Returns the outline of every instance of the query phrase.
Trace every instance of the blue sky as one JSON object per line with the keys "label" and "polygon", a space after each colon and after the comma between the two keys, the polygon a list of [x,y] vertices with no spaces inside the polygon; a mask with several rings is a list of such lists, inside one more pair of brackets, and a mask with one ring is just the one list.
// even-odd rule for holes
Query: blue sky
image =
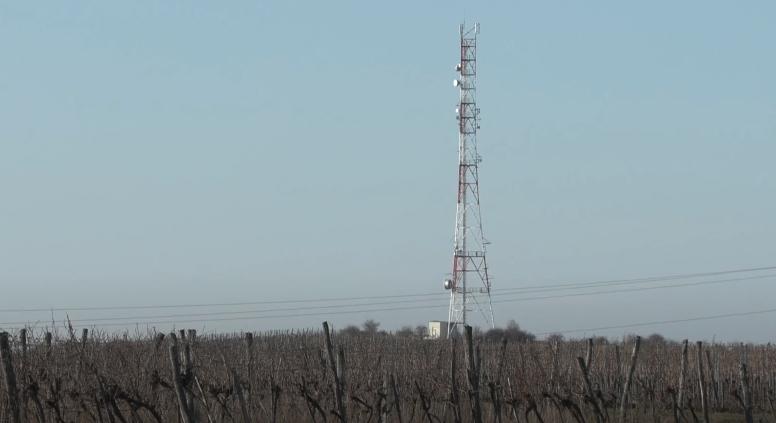
{"label": "blue sky", "polygon": [[[455,75],[459,22],[481,22],[478,97],[483,118],[480,139],[483,216],[495,289],[775,265],[776,57],[773,50],[775,5],[771,2],[657,1],[637,5],[613,1],[566,3],[491,2],[476,6],[420,2],[141,2],[0,3],[0,284],[0,308],[200,303],[439,292],[450,265],[455,207],[456,162]],[[525,328],[539,332],[771,308],[776,288],[770,280],[505,304],[495,308],[498,322],[515,319]],[[373,317],[389,329],[447,316],[445,308],[193,324],[207,330],[317,327],[324,317],[341,326]],[[768,340],[776,314],[639,329],[675,337]],[[170,312],[168,311],[69,312],[71,318],[126,317]],[[51,312],[1,313],[0,321],[50,321]],[[624,329],[602,332],[617,337]]]}

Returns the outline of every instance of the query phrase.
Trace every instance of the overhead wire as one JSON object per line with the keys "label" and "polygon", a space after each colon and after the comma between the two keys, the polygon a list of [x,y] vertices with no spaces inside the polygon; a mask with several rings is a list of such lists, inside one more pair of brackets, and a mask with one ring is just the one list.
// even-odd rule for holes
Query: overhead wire
{"label": "overhead wire", "polygon": [[[535,332],[534,335],[541,336],[556,334],[565,334],[585,332],[594,332],[599,331],[661,325],[720,319],[751,316],[758,315],[776,313],[776,308],[711,315],[699,316],[687,318],[662,320],[616,325],[603,326],[575,329]],[[205,323],[217,321],[222,321],[243,320],[240,318],[223,318],[221,319],[205,319],[187,320],[171,322],[164,321],[154,322],[137,322],[122,324],[88,325],[92,327],[127,326],[147,326],[159,324],[174,323]],[[347,311],[318,313],[298,314],[283,316],[273,316],[273,318],[279,318],[320,315],[359,313],[366,312],[363,310]],[[383,311],[394,311],[411,309],[417,307],[398,307],[392,308],[380,309]]]}
{"label": "overhead wire", "polygon": [[776,270],[776,266],[764,266],[766,267],[743,268],[728,270],[709,272],[702,272],[678,274],[637,278],[623,279],[618,279],[580,283],[573,283],[547,284],[509,288],[494,289],[493,291],[508,291],[523,290],[565,288],[587,287],[636,284],[672,280],[716,276],[739,273],[747,273]]}
{"label": "overhead wire", "polygon": [[[232,307],[256,305],[335,302],[430,297],[438,297],[440,292],[433,293],[401,294],[391,295],[336,297],[309,299],[267,300],[261,301],[206,303],[143,305],[85,306],[60,307],[16,308],[0,308],[0,313],[60,312],[75,311],[106,311],[186,308]],[[677,274],[627,279],[619,279],[587,282],[581,283],[568,283],[545,285],[538,285],[508,288],[492,289],[492,295],[515,295],[527,293],[557,291],[607,286],[615,286],[650,283],[672,280],[686,279],[740,273],[776,270],[776,266],[744,268],[711,272]]]}
{"label": "overhead wire", "polygon": [[[71,323],[90,326],[125,326],[139,324],[158,324],[204,322],[271,319],[310,316],[312,315],[353,314],[429,308],[446,307],[445,303],[427,302],[431,300],[405,300],[354,304],[336,304],[330,305],[254,310],[228,311],[197,313],[186,313],[162,315],[130,316],[78,319],[71,320]],[[586,296],[600,295],[697,286],[775,278],[776,274],[768,274],[755,276],[691,282],[667,285],[605,290],[565,294],[505,299],[493,301],[494,304],[542,300]],[[425,304],[412,306],[362,309],[366,306],[404,304],[408,302],[421,302]],[[318,309],[339,309],[348,307],[363,307],[358,310],[338,310],[333,312],[319,311],[311,311]],[[290,311],[308,311],[308,313],[301,313],[274,315],[269,315],[265,313],[284,312]],[[13,322],[0,322],[2,326],[26,324],[30,321],[15,321]],[[195,317],[212,317],[208,319],[191,319]],[[244,315],[240,317],[223,317],[217,318],[217,316],[235,316]],[[147,321],[151,319],[175,319],[173,320],[157,320]],[[111,323],[96,323],[98,322],[113,322]]]}
{"label": "overhead wire", "polygon": [[741,312],[737,312],[713,315],[699,316],[687,318],[663,320],[616,325],[593,327],[590,328],[537,332],[533,335],[542,336],[556,334],[565,334],[585,332],[592,332],[619,329],[625,329],[639,327],[652,326],[690,322],[712,320],[728,318],[752,316],[765,314],[776,313],[776,308],[767,309]]}
{"label": "overhead wire", "polygon": [[694,282],[680,283],[668,285],[629,288],[606,290],[577,293],[530,297],[526,297],[517,299],[501,301],[494,301],[494,303],[505,302],[532,301],[532,300],[553,299],[582,296],[600,295],[617,293],[630,292],[647,291],[661,289],[666,289],[696,286],[720,284],[734,282],[776,278],[776,274],[769,274],[767,275],[762,275],[747,277]]}

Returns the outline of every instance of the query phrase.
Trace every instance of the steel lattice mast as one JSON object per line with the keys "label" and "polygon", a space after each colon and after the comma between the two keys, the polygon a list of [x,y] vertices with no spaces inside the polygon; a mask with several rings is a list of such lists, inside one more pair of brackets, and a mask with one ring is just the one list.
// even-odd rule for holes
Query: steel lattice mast
{"label": "steel lattice mast", "polygon": [[491,298],[491,288],[486,261],[486,247],[488,243],[483,235],[480,208],[478,165],[482,161],[477,151],[477,131],[479,127],[479,109],[476,104],[476,52],[479,23],[468,29],[462,24],[460,28],[460,63],[455,66],[460,75],[453,83],[459,90],[459,102],[456,110],[459,130],[459,157],[457,205],[453,262],[451,278],[445,281],[445,288],[451,290],[448,321],[448,336],[460,326],[468,323],[468,313],[475,311],[481,314],[488,326],[494,327],[494,321]]}

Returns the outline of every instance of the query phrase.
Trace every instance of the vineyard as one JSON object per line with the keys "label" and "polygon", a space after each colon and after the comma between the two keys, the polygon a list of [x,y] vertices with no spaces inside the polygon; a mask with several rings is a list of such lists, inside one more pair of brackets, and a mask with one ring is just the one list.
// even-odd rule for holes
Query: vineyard
{"label": "vineyard", "polygon": [[646,422],[775,421],[776,349],[770,345],[731,345],[669,342],[659,338],[630,337],[616,343],[601,339],[564,340],[559,336],[542,341],[487,341],[468,329],[459,339],[432,340],[381,333],[355,335],[331,331],[325,322],[321,331],[198,336],[194,330],[173,333],[113,334],[67,331],[62,335],[30,330],[0,334],[0,353],[3,369],[1,421],[16,422],[290,422],[560,422],[565,423]]}

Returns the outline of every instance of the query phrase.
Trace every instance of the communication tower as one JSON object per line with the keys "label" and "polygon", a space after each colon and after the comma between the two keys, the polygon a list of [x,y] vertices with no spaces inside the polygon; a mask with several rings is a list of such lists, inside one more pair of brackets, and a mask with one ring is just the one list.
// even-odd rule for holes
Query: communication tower
{"label": "communication tower", "polygon": [[491,297],[491,287],[486,260],[486,247],[489,243],[483,236],[480,207],[478,168],[481,158],[477,151],[477,130],[479,129],[480,111],[476,104],[476,52],[479,23],[468,29],[463,23],[460,27],[460,61],[456,66],[458,76],[453,83],[459,90],[459,101],[456,110],[456,118],[458,122],[458,177],[457,204],[452,273],[444,283],[444,288],[450,291],[448,337],[462,325],[468,324],[469,313],[481,314],[488,326],[494,327],[494,320]]}

